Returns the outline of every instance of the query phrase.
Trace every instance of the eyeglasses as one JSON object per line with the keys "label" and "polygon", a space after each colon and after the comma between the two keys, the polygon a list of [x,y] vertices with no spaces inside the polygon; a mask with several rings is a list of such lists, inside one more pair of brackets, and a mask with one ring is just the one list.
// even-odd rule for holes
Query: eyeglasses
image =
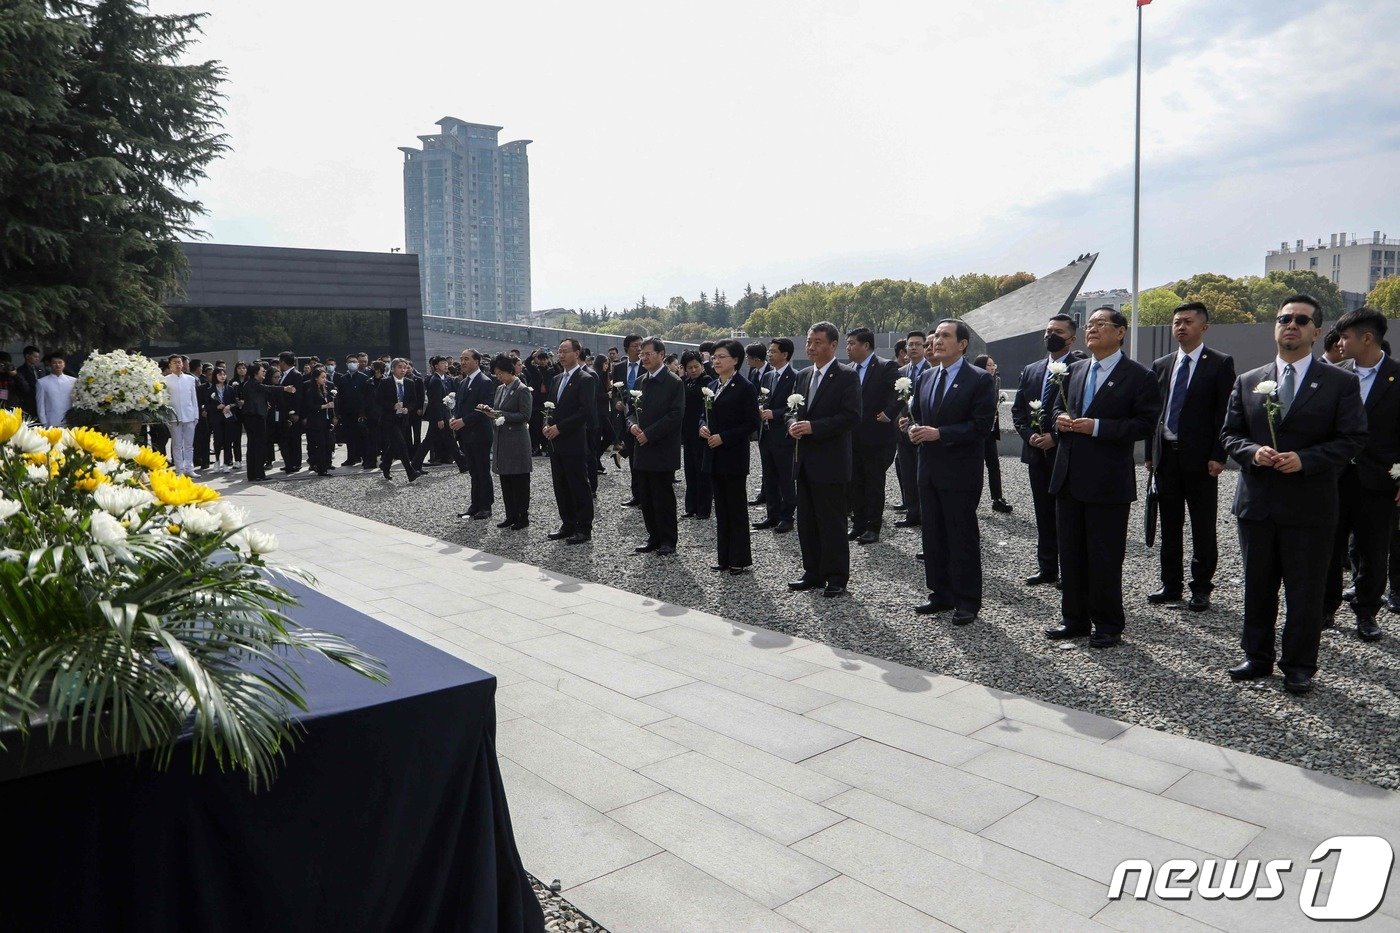
{"label": "eyeglasses", "polygon": [[1281,314],[1276,318],[1277,324],[1285,326],[1292,324],[1296,324],[1300,327],[1305,327],[1315,322],[1314,318],[1306,314]]}

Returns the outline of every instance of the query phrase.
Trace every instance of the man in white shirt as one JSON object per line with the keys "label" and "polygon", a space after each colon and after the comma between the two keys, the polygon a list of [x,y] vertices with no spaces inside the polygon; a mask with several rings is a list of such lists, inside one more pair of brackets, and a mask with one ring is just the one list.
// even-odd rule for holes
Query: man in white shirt
{"label": "man in white shirt", "polygon": [[169,359],[169,373],[165,379],[165,384],[170,395],[173,417],[168,426],[171,436],[172,456],[175,471],[186,476],[193,476],[194,468],[193,459],[194,435],[199,416],[199,405],[197,395],[199,380],[185,371],[185,357],[173,354]]}
{"label": "man in white shirt", "polygon": [[49,374],[38,380],[35,388],[37,414],[41,424],[51,427],[62,425],[70,408],[76,379],[65,374],[66,361],[60,354],[52,353],[45,361],[49,366],[50,370]]}

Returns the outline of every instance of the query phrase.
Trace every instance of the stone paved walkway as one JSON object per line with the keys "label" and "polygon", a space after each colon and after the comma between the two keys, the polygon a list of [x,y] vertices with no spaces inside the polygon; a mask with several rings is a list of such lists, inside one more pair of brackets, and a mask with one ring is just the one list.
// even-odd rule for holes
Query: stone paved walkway
{"label": "stone paved walkway", "polygon": [[[327,594],[498,676],[498,751],[518,841],[528,870],[544,880],[560,879],[565,897],[614,931],[703,930],[1066,930],[1078,928],[1280,930],[1312,927],[1297,901],[1313,847],[1334,835],[1381,835],[1400,849],[1400,794],[902,666],[556,574],[316,505],[278,492],[214,481],[282,542],[276,559],[312,571]],[[1282,898],[1273,901],[1109,900],[1106,892],[1116,864],[1125,859],[1293,859]],[[1393,895],[1362,927],[1400,930],[1400,894]],[[1335,855],[1318,864],[1330,880],[1338,863]]]}

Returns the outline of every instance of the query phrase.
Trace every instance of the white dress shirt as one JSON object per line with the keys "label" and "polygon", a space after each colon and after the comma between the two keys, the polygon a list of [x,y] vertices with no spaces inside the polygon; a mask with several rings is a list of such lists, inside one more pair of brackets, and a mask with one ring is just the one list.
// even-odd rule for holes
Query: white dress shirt
{"label": "white dress shirt", "polygon": [[812,380],[809,384],[809,396],[806,400],[805,407],[809,412],[814,401],[816,392],[821,390],[827,380],[829,372],[836,362],[834,358],[823,366],[814,368]]}
{"label": "white dress shirt", "polygon": [[1276,371],[1275,378],[1281,392],[1284,376],[1285,366],[1292,365],[1294,370],[1294,400],[1302,390],[1308,370],[1314,359],[1311,355],[1306,355],[1299,360],[1290,364],[1285,361],[1280,357],[1276,357],[1275,361]]}
{"label": "white dress shirt", "polygon": [[198,378],[188,373],[177,375],[171,374],[164,377],[163,380],[171,397],[171,407],[174,412],[173,423],[191,423],[199,420],[199,405],[197,397],[199,382]]}
{"label": "white dress shirt", "polygon": [[61,425],[71,405],[76,378],[67,374],[55,375],[51,373],[38,380],[35,387],[37,415],[41,424],[50,427]]}
{"label": "white dress shirt", "polygon": [[[1102,360],[1097,361],[1098,369],[1094,392],[1095,398],[1101,392],[1108,383],[1113,371],[1123,357],[1123,351],[1119,349]],[[1098,437],[1100,424],[1099,419],[1093,419],[1093,425],[1092,436]],[[1086,373],[1085,388],[1087,392],[1088,382],[1091,374]],[[1095,361],[1091,357],[1089,364],[1091,368],[1095,365]]]}
{"label": "white dress shirt", "polygon": [[[1375,383],[1375,378],[1386,357],[1383,354],[1374,366],[1369,368],[1363,367],[1358,363],[1355,370],[1360,382],[1360,388],[1363,404],[1368,400],[1369,394]],[[44,380],[40,380],[41,385]]]}

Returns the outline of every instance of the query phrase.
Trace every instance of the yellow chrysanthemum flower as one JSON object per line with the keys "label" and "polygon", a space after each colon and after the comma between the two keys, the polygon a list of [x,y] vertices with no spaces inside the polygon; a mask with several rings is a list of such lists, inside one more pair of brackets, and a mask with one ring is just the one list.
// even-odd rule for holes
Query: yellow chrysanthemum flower
{"label": "yellow chrysanthemum flower", "polygon": [[168,469],[169,465],[167,458],[161,453],[143,445],[134,459],[136,463],[149,471],[155,472]]}
{"label": "yellow chrysanthemum flower", "polygon": [[23,424],[23,414],[21,410],[17,409],[0,409],[0,443],[5,443],[16,433]]}
{"label": "yellow chrysanthemum flower", "polygon": [[188,477],[180,475],[168,469],[153,472],[148,476],[152,493],[164,504],[170,506],[195,505],[218,500],[220,496],[218,492],[211,488],[194,482]]}
{"label": "yellow chrysanthemum flower", "polygon": [[116,456],[114,441],[107,435],[91,428],[83,427],[72,428],[71,435],[73,445],[89,454],[96,460],[107,460]]}
{"label": "yellow chrysanthemum flower", "polygon": [[164,391],[164,386],[162,382],[157,381],[153,383],[153,391],[158,393]]}
{"label": "yellow chrysanthemum flower", "polygon": [[60,427],[51,427],[49,428],[36,428],[35,430],[47,439],[51,447],[58,445],[62,439],[64,430]]}
{"label": "yellow chrysanthemum flower", "polygon": [[85,492],[93,492],[97,487],[110,482],[109,476],[96,471],[90,471],[74,481],[75,488]]}

